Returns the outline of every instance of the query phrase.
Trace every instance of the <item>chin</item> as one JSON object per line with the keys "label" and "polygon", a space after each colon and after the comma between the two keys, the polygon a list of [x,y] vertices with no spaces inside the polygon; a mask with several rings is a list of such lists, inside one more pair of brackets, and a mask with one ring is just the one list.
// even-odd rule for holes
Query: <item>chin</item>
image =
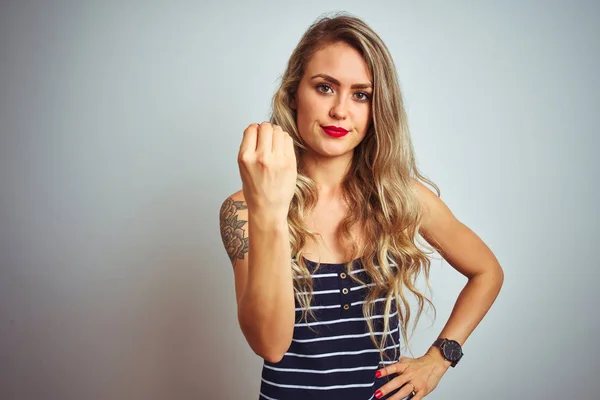
{"label": "chin", "polygon": [[354,149],[350,148],[346,145],[347,146],[319,146],[313,150],[313,151],[321,156],[328,157],[336,157],[345,156],[349,154],[352,154]]}

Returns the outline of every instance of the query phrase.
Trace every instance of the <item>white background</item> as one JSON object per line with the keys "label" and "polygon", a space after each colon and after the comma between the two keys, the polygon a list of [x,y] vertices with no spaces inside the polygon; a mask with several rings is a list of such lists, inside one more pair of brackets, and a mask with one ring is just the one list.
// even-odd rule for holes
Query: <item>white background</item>
{"label": "white background", "polygon": [[[241,187],[235,158],[244,127],[268,118],[270,100],[291,53],[303,32],[323,12],[346,10],[364,19],[384,39],[396,61],[421,170],[441,187],[443,199],[461,220],[479,234],[494,251],[505,270],[505,285],[496,304],[465,345],[465,358],[446,374],[430,399],[597,399],[600,385],[597,240],[599,189],[598,139],[600,78],[600,6],[593,2],[357,1],[263,2],[206,4],[191,1],[127,2],[3,1],[0,10],[0,396],[3,400],[94,399],[257,399],[262,361],[251,352],[237,326],[232,269],[219,237],[218,213],[222,200]],[[433,298],[439,313],[434,325],[426,317],[411,345],[416,355],[422,354],[442,328],[465,279],[438,259],[432,269]]]}

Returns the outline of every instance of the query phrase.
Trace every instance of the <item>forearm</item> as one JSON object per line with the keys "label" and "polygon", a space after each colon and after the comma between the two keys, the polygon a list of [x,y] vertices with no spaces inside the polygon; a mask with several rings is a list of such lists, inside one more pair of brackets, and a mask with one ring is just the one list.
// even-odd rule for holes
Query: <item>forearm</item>
{"label": "forearm", "polygon": [[[446,324],[438,337],[452,339],[463,345],[468,338],[478,325],[486,314],[497,297],[503,282],[503,274],[502,270],[499,266],[496,268],[490,268],[484,273],[471,277],[459,295],[449,318]],[[427,353],[441,357],[439,349],[435,347],[431,347]]]}
{"label": "forearm", "polygon": [[238,316],[241,327],[250,345],[256,353],[271,361],[281,358],[291,343],[295,319],[295,311],[288,224],[286,220],[277,219],[257,214],[249,213],[249,247],[248,276],[245,288],[239,302],[238,309]]}

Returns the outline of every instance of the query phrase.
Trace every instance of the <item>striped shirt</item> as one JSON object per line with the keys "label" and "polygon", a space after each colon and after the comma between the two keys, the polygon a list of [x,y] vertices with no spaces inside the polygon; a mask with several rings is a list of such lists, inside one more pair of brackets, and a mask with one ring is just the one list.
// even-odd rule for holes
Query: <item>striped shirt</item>
{"label": "striped shirt", "polygon": [[[391,311],[389,329],[393,338],[386,336],[384,361],[382,363],[379,351],[372,341],[362,308],[371,285],[368,277],[359,260],[355,261],[354,271],[350,272],[366,284],[359,284],[347,275],[345,264],[321,263],[315,274],[316,263],[305,260],[313,279],[313,299],[310,305],[315,317],[302,318],[302,309],[296,300],[296,321],[291,346],[279,363],[264,362],[259,400],[374,400],[374,392],[391,378],[375,378],[376,370],[386,365],[396,362],[400,355],[400,342],[399,318],[394,306]],[[371,317],[377,339],[381,339],[383,332],[384,298],[375,299],[375,311]]]}

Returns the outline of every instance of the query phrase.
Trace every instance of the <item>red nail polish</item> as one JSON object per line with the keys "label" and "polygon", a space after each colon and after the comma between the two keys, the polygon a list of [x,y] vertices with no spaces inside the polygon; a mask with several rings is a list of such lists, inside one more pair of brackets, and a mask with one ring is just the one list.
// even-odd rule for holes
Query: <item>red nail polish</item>
{"label": "red nail polish", "polygon": [[375,398],[380,399],[378,398],[382,397],[383,393],[379,390],[378,389],[375,393]]}
{"label": "red nail polish", "polygon": [[380,378],[382,374],[381,371],[378,370],[376,373],[376,378]]}

